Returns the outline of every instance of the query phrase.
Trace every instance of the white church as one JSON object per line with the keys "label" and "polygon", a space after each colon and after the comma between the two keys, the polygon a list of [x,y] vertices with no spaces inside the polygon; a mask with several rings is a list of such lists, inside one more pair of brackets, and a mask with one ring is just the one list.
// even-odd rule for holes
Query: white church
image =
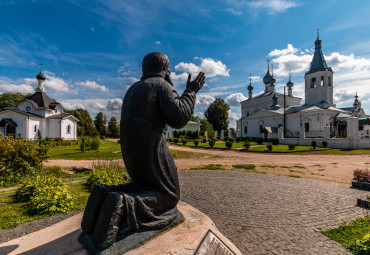
{"label": "white church", "polygon": [[370,120],[361,107],[361,104],[356,93],[354,102],[352,107],[344,108],[337,108],[333,101],[333,71],[326,63],[321,47],[321,41],[318,36],[315,45],[315,52],[309,69],[305,74],[305,103],[301,104],[302,99],[293,95],[293,83],[290,78],[286,86],[289,89],[287,95],[275,92],[275,84],[276,80],[269,70],[269,66],[266,74],[263,79],[265,86],[264,92],[258,95],[253,97],[253,87],[251,81],[248,87],[249,95],[248,99],[241,102],[241,106],[242,114],[241,119],[237,121],[237,136],[242,137],[248,136],[253,137],[262,137],[266,140],[273,138],[279,138],[281,143],[288,144],[292,143],[298,145],[309,145],[314,138],[319,143],[323,141],[328,142],[328,146],[334,148],[370,148],[369,129],[370,131]]}
{"label": "white church", "polygon": [[53,101],[45,92],[44,83],[46,78],[42,73],[42,64],[40,72],[36,77],[38,82],[38,86],[35,93],[22,101],[15,107],[6,108],[0,112],[0,137],[8,136],[12,136],[15,138],[22,137],[28,140],[33,140],[38,138],[38,131],[39,129],[43,138],[61,138],[65,140],[77,140],[77,124],[78,120],[73,115],[64,112],[63,106],[59,103]]}

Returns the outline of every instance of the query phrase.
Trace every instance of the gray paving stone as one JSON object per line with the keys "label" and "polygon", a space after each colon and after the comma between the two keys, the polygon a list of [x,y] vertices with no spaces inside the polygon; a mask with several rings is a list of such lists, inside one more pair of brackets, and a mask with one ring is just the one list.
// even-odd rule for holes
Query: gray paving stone
{"label": "gray paving stone", "polygon": [[221,232],[227,236],[244,254],[352,254],[347,250],[319,232],[325,230],[339,226],[344,221],[349,221],[365,215],[365,211],[356,206],[356,198],[367,193],[339,185],[329,183],[293,178],[277,176],[247,173],[215,171],[180,171],[181,199],[207,214],[215,223]]}

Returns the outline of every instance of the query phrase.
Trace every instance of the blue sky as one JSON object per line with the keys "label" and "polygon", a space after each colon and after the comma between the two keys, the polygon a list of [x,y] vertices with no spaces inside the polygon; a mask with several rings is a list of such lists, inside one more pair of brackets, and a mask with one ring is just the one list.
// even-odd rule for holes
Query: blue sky
{"label": "blue sky", "polygon": [[62,103],[67,109],[85,107],[93,116],[101,110],[108,116],[119,117],[121,101],[126,91],[141,75],[141,61],[146,54],[157,50],[169,56],[175,89],[180,93],[184,90],[187,74],[204,70],[207,76],[206,86],[198,93],[195,115],[201,116],[214,98],[223,98],[231,105],[230,120],[232,127],[240,116],[240,101],[246,98],[250,72],[255,95],[263,91],[264,87],[262,80],[267,68],[266,58],[271,59],[277,80],[277,91],[282,93],[284,84],[288,81],[289,69],[292,69],[293,94],[304,98],[304,72],[308,69],[313,53],[316,29],[320,28],[323,50],[327,61],[334,71],[334,100],[338,107],[352,106],[356,90],[366,112],[370,114],[370,34],[368,13],[370,9],[370,1],[304,0],[224,0],[200,1],[186,0],[182,1],[140,0],[133,1],[103,0],[76,1],[28,0],[0,0],[0,92],[33,92],[37,85],[35,76],[39,71],[39,62],[45,63],[43,69],[47,77],[46,88],[49,95]]}

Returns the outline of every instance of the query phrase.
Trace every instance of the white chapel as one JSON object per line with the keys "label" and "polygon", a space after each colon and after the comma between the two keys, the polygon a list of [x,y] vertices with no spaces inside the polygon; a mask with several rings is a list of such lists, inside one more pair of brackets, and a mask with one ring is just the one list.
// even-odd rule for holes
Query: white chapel
{"label": "white chapel", "polygon": [[61,104],[54,101],[45,93],[44,83],[46,78],[42,72],[42,64],[40,72],[36,77],[38,82],[38,86],[35,93],[22,101],[15,107],[6,108],[0,112],[0,137],[9,136],[13,136],[14,138],[21,137],[30,140],[38,139],[38,131],[39,129],[43,138],[61,138],[65,140],[77,140],[77,124],[78,120],[73,115],[64,112],[64,108]]}
{"label": "white chapel", "polygon": [[[318,34],[315,44],[315,52],[309,69],[305,74],[305,102],[301,105],[301,98],[293,96],[293,83],[290,78],[286,86],[289,89],[287,95],[275,92],[275,88],[274,84],[276,80],[270,70],[269,66],[266,74],[263,79],[265,86],[264,92],[258,95],[253,97],[253,87],[251,81],[248,87],[249,95],[248,99],[241,102],[241,106],[242,114],[241,119],[237,121],[237,135],[241,137],[249,136],[252,137],[262,137],[266,139],[277,138],[313,138],[332,139],[332,144],[336,138],[352,139],[369,138],[370,120],[361,107],[361,103],[358,99],[357,93],[352,107],[342,108],[337,108],[333,101],[333,70],[326,63],[321,47],[321,41]],[[300,144],[299,140],[289,140],[289,142]]]}

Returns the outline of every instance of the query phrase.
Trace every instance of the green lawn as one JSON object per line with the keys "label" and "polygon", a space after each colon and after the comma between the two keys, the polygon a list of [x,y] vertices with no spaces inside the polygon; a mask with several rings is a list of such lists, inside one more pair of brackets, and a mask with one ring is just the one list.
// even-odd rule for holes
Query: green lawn
{"label": "green lawn", "polygon": [[[1,210],[0,219],[0,229],[3,229],[16,226],[24,223],[38,219],[49,217],[51,215],[33,215],[31,216],[27,214],[27,210],[25,206],[27,202],[14,202],[14,196],[10,196],[6,197],[0,197],[0,212]],[[86,205],[90,193],[85,185],[77,185],[73,186],[67,186],[66,188],[68,192],[72,195],[74,206],[70,209],[70,213],[71,212],[84,209]]]}
{"label": "green lawn", "polygon": [[[313,147],[309,146],[296,146],[294,150],[289,150],[289,149],[288,145],[272,145],[273,149],[272,148],[272,152],[285,152],[304,151],[311,151],[327,150],[327,148],[318,147],[314,150]],[[260,146],[250,147],[248,151],[255,151],[257,152],[268,151],[266,145],[258,145]]]}
{"label": "green lawn", "polygon": [[[216,142],[213,148],[226,149],[226,146],[224,141],[216,141]],[[232,148],[244,148],[244,142],[238,142],[240,143],[234,142],[233,141]],[[208,143],[209,142],[205,143],[199,142],[198,147],[209,148],[211,148],[210,147]],[[186,143],[186,146],[195,147],[194,143],[193,141]],[[251,141],[251,145],[256,145],[256,143],[252,142]],[[181,142],[176,145],[184,145]]]}
{"label": "green lawn", "polygon": [[[85,153],[81,152],[79,146],[68,146],[54,147],[50,149],[49,154],[51,155],[50,159],[63,159],[86,160],[107,160],[120,159],[122,158],[121,151],[119,143],[105,140],[100,145],[99,151],[93,150],[86,151]],[[113,153],[117,151],[119,153]]]}
{"label": "green lawn", "polygon": [[365,218],[360,218],[348,223],[343,223],[340,227],[326,231],[321,232],[325,235],[338,242],[345,247],[351,249],[352,253],[360,255],[361,254],[369,254],[370,246],[370,219],[367,215]]}
{"label": "green lawn", "polygon": [[[107,160],[122,159],[120,144],[119,143],[105,140],[100,145],[99,151],[93,150],[87,151],[84,153],[80,151],[79,146],[72,146],[54,147],[50,149],[49,154],[51,155],[50,159],[58,159],[81,160]],[[206,154],[199,153],[187,152],[175,150],[170,150],[175,159],[184,158],[198,158],[206,156]]]}

